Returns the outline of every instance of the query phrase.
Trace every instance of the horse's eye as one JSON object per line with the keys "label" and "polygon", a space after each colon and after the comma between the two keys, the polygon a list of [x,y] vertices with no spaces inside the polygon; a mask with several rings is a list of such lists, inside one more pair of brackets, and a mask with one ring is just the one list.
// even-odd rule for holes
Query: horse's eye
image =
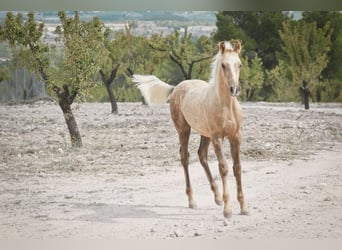
{"label": "horse's eye", "polygon": [[225,67],[226,67],[224,63],[222,63],[222,68],[225,69]]}
{"label": "horse's eye", "polygon": [[242,64],[240,62],[239,68],[243,67],[242,66]]}

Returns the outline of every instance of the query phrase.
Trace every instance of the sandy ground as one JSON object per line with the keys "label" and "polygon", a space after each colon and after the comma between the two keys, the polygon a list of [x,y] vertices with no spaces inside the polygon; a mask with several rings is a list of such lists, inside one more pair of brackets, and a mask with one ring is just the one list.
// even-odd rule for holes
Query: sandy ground
{"label": "sandy ground", "polygon": [[[0,239],[22,238],[45,239],[76,238],[143,239],[194,238],[217,239],[223,238],[244,239],[294,238],[299,239],[330,238],[341,239],[342,232],[342,104],[311,104],[311,110],[305,112],[299,104],[242,103],[245,120],[243,127],[243,144],[241,150],[243,174],[243,185],[250,216],[240,215],[236,196],[235,182],[231,168],[228,177],[233,216],[225,221],[221,207],[216,205],[204,172],[197,159],[199,136],[193,132],[190,143],[191,178],[198,209],[188,209],[183,172],[179,160],[177,135],[170,118],[168,105],[149,107],[139,104],[119,103],[119,115],[110,115],[110,105],[95,103],[75,104],[74,111],[82,136],[84,147],[72,150],[65,123],[59,108],[54,102],[39,101],[31,104],[12,105],[0,104]],[[213,151],[210,147],[210,166],[221,190],[221,183]],[[227,141],[224,145],[230,168],[229,147]]]}

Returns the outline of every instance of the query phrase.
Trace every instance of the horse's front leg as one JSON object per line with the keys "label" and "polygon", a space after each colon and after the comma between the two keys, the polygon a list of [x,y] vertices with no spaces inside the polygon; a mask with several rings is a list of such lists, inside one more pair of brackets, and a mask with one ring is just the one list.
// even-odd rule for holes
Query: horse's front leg
{"label": "horse's front leg", "polygon": [[218,205],[222,205],[222,197],[219,192],[218,189],[217,185],[213,177],[209,168],[208,161],[208,150],[210,143],[210,138],[202,136],[201,135],[201,139],[200,146],[198,152],[198,154],[200,162],[204,169],[212,190],[214,194],[215,199],[215,203]]}
{"label": "horse's front leg", "polygon": [[232,210],[230,205],[228,188],[227,183],[228,169],[228,165],[227,161],[224,156],[222,148],[222,139],[220,138],[212,138],[212,142],[214,149],[216,155],[218,160],[219,170],[221,176],[223,187],[223,195],[224,209],[223,211],[224,217],[229,218],[232,214]]}
{"label": "horse's front leg", "polygon": [[249,213],[246,208],[244,196],[242,188],[241,173],[240,153],[241,137],[241,133],[238,133],[235,137],[229,140],[230,142],[230,146],[231,154],[233,161],[233,167],[234,175],[236,180],[237,192],[237,199],[240,205],[240,210],[242,215],[248,215]]}

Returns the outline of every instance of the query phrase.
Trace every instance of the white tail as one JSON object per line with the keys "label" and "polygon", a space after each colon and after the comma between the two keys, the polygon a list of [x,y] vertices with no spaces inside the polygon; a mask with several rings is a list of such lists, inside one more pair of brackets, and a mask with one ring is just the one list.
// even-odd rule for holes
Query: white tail
{"label": "white tail", "polygon": [[134,74],[132,79],[133,81],[141,92],[141,93],[145,100],[148,105],[158,104],[162,104],[167,102],[168,100],[168,96],[170,95],[174,88],[174,86],[168,84],[162,81],[155,76],[153,75],[138,75]]}

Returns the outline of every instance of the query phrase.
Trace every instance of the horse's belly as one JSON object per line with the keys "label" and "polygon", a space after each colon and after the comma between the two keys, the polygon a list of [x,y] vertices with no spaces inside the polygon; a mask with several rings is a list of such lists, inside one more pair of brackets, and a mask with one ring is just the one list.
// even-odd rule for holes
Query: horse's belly
{"label": "horse's belly", "polygon": [[210,138],[210,135],[208,127],[206,123],[206,122],[203,121],[203,116],[202,118],[200,114],[197,116],[192,115],[194,114],[188,115],[184,114],[184,116],[186,120],[193,130],[202,135]]}
{"label": "horse's belly", "polygon": [[196,101],[196,95],[192,96],[190,95],[183,99],[181,108],[183,113],[184,117],[193,130],[202,135],[210,138],[208,123],[207,124],[207,119],[205,115],[206,113],[203,106],[203,101]]}

